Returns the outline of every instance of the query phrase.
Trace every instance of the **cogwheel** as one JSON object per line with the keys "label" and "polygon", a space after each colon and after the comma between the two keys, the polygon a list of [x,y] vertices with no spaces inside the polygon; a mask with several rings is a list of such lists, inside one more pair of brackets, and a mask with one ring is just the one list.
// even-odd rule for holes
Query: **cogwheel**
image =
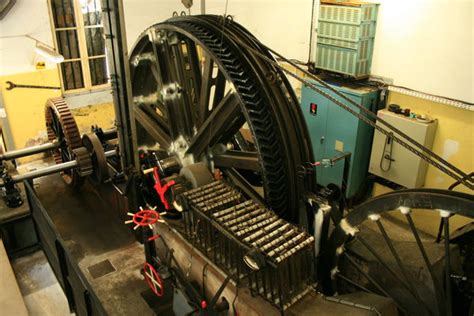
{"label": "cogwheel", "polygon": [[90,175],[93,173],[94,167],[93,168],[91,157],[88,151],[85,147],[79,147],[75,149],[73,149],[73,153],[76,161],[77,161],[78,165],[75,171],[80,177],[85,177]]}
{"label": "cogwheel", "polygon": [[[79,130],[73,116],[70,111],[67,104],[64,99],[59,97],[60,98],[51,98],[46,101],[45,111],[46,127],[49,141],[52,142],[57,141],[61,146],[57,149],[53,150],[54,159],[56,163],[60,163],[74,160],[75,158],[73,150],[82,146],[82,143]],[[68,170],[61,173],[64,180],[67,184],[75,186],[82,184],[82,181],[78,175],[74,170]]]}

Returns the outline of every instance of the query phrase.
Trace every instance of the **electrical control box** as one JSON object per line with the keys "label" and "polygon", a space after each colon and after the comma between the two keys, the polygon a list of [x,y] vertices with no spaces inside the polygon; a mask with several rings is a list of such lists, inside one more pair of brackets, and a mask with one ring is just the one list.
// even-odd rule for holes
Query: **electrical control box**
{"label": "electrical control box", "polygon": [[[375,131],[369,168],[369,172],[383,178],[400,185],[409,188],[416,188],[424,186],[428,163],[390,138],[378,131]],[[421,144],[431,150],[434,141],[437,125],[437,120],[421,120],[394,113],[387,110],[380,110],[377,115]],[[388,131],[386,127],[377,122],[377,125]]]}
{"label": "electrical control box", "polygon": [[[326,186],[332,183],[342,189],[345,176],[347,181],[344,185],[347,199],[354,196],[362,189],[363,184],[367,177],[373,134],[373,128],[333,102],[308,87],[303,85],[302,91],[301,106],[310,135],[313,150],[316,162],[321,162],[340,157],[346,153],[351,153],[348,160],[340,159],[332,165],[322,164],[316,167],[316,180],[319,185]],[[374,113],[379,109],[379,88],[351,84],[342,80],[338,81],[332,80],[329,84],[339,92],[353,101]],[[346,104],[350,104],[329,89],[316,81],[311,81],[319,89]],[[361,110],[352,105],[349,107],[358,113],[363,114]],[[346,176],[344,173],[346,166]]]}

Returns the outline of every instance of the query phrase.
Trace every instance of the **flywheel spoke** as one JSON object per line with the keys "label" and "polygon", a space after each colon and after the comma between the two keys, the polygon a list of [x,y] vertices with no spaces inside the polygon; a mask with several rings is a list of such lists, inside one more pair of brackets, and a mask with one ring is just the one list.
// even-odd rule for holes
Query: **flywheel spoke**
{"label": "flywheel spoke", "polygon": [[378,219],[375,221],[382,235],[382,236],[390,250],[390,251],[396,262],[403,276],[408,283],[408,284],[411,289],[410,293],[412,293],[417,302],[423,306],[431,315],[432,312],[428,305],[421,298],[415,286],[412,281],[412,278],[410,278],[406,269],[400,257],[386,231],[383,224],[382,225],[381,219]]}
{"label": "flywheel spoke", "polygon": [[445,281],[446,293],[447,293],[446,297],[446,301],[447,315],[452,315],[452,300],[451,283],[451,279],[450,256],[450,242],[449,213],[447,216],[443,216],[444,228],[444,235],[445,257]]}
{"label": "flywheel spoke", "polygon": [[224,168],[223,173],[238,187],[250,197],[262,205],[265,205],[265,202],[261,194],[256,191],[250,184],[238,171],[233,168]]}
{"label": "flywheel spoke", "polygon": [[[217,143],[217,141],[221,139],[223,135],[231,134],[234,135],[243,123],[244,119],[241,112],[239,100],[235,93],[228,93],[228,95],[220,102],[203,123],[194,137],[191,141],[187,151],[187,153],[192,154],[196,157],[199,157],[207,148],[211,147]],[[233,127],[238,125],[237,129],[229,131],[229,127]]]}
{"label": "flywheel spoke", "polygon": [[433,284],[438,306],[441,311],[445,310],[446,306],[444,305],[443,292],[441,286],[430,261],[427,254],[413,220],[409,212],[405,214],[410,228],[413,234],[425,264],[429,272],[432,279]]}
{"label": "flywheel spoke", "polygon": [[159,63],[160,61],[158,55],[156,43],[158,43],[157,33],[153,30],[152,29],[149,33],[150,42],[152,47],[153,56],[153,60],[149,64],[150,69],[157,84],[158,88],[163,86],[163,79],[161,75],[161,68]]}
{"label": "flywheel spoke", "polygon": [[157,51],[159,55],[159,59],[163,61],[162,65],[166,64],[166,69],[162,68],[163,82],[163,88],[161,92],[163,97],[163,101],[167,110],[167,116],[169,119],[169,126],[172,139],[175,140],[181,137],[187,139],[191,139],[193,125],[191,116],[189,106],[186,106],[183,94],[184,90],[180,84],[179,71],[180,65],[175,54],[177,50],[175,45],[170,45],[167,39],[160,44],[160,49]]}
{"label": "flywheel spoke", "polygon": [[203,67],[201,82],[200,93],[199,106],[200,120],[201,124],[206,120],[210,112],[209,108],[209,104],[211,95],[211,88],[213,84],[213,77],[212,79],[213,73],[214,63],[208,54],[206,55],[204,60]]}
{"label": "flywheel spoke", "polygon": [[158,124],[145,112],[140,108],[136,107],[134,112],[135,118],[145,129],[151,136],[159,142],[161,146],[170,147],[172,140],[169,135],[167,131],[165,130]]}
{"label": "flywheel spoke", "polygon": [[216,167],[225,168],[229,168],[231,167],[239,169],[249,170],[256,171],[260,170],[260,164],[258,158],[257,152],[248,152],[242,151],[230,150],[220,154],[215,154],[213,159]]}

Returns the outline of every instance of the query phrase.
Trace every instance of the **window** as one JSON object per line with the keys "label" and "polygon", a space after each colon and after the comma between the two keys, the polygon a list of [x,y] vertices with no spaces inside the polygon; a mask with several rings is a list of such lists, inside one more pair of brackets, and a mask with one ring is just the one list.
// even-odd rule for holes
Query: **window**
{"label": "window", "polygon": [[67,92],[89,90],[108,86],[108,71],[105,50],[104,30],[101,20],[101,13],[100,0],[49,0],[54,40],[59,53],[63,55],[65,60],[59,66],[63,89]]}

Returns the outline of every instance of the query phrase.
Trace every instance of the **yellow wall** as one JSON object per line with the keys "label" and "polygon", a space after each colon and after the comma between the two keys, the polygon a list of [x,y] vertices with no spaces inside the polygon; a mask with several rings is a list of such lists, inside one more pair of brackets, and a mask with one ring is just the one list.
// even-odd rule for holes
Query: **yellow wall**
{"label": "yellow wall", "polygon": [[[61,96],[61,90],[39,89],[28,89],[16,88],[12,90],[6,90],[6,80],[18,84],[44,85],[51,86],[60,86],[60,82],[58,73],[56,69],[43,70],[0,77],[0,89],[11,130],[14,145],[16,149],[37,145],[47,141],[45,122],[44,109],[47,98]],[[90,105],[86,107],[71,110],[76,120],[81,134],[90,132],[91,125],[98,125],[104,129],[113,128],[115,116],[112,103],[106,103],[104,104]],[[42,157],[37,155],[36,156],[20,159],[22,163]]]}
{"label": "yellow wall", "polygon": [[0,77],[0,89],[6,110],[7,116],[10,125],[14,146],[18,149],[42,143],[47,139],[45,128],[44,109],[47,98],[61,96],[61,90],[16,88],[11,90],[6,90],[6,80],[18,84],[61,86],[57,69],[47,69],[45,70],[38,70],[33,72],[17,74]]}
{"label": "yellow wall", "polygon": [[[416,113],[425,113],[434,118],[438,118],[438,125],[432,150],[465,172],[469,173],[474,170],[474,112],[457,108],[402,94],[391,92],[389,96],[388,104],[394,103],[398,104],[403,108],[407,108]],[[417,227],[423,231],[432,235],[436,235],[439,225],[440,216],[437,212],[429,211],[419,210],[412,215]],[[429,165],[425,183],[425,187],[447,189],[455,180],[443,173],[433,166]],[[450,219],[450,228],[454,230],[459,228],[472,221],[471,219],[460,216],[455,216]],[[373,195],[376,196],[393,190],[375,183]],[[403,222],[405,219],[400,212],[390,212],[391,215],[398,218]],[[473,194],[473,192],[464,186],[461,185],[456,188],[457,191],[462,191]]]}
{"label": "yellow wall", "polygon": [[[403,108],[407,108],[416,113],[426,113],[431,117],[438,119],[438,125],[433,146],[433,151],[466,173],[474,172],[474,112],[414,97],[392,92],[390,92],[389,97],[388,104],[394,103],[398,104]],[[455,180],[429,164],[425,183],[425,187],[447,189]],[[472,193],[472,190],[460,185],[456,190]]]}
{"label": "yellow wall", "polygon": [[88,133],[91,131],[91,125],[97,125],[103,129],[108,129],[114,127],[115,117],[113,103],[102,103],[104,104],[91,105],[84,107],[71,110],[72,113],[75,119],[81,134]]}

